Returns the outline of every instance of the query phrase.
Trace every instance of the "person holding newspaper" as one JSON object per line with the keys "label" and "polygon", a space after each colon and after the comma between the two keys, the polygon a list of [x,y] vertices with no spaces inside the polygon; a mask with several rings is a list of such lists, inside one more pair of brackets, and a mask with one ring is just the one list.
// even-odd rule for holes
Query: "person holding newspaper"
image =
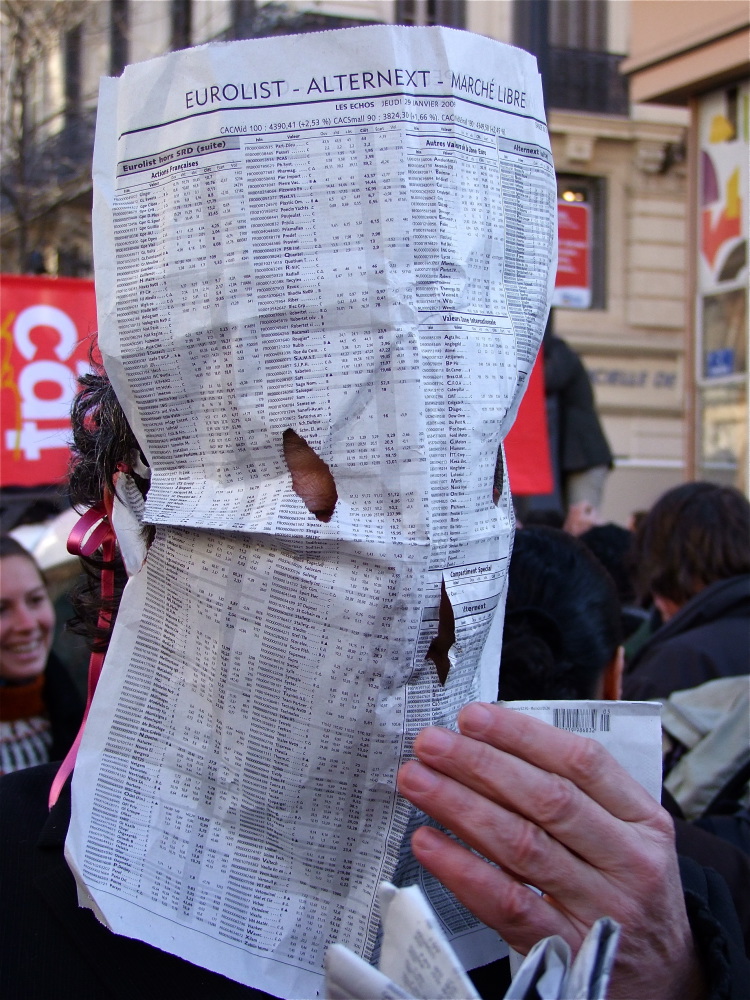
{"label": "person holding newspaper", "polygon": [[[623,932],[611,995],[620,997],[741,998],[747,970],[731,928],[730,903],[714,875],[696,866],[678,866],[670,817],[599,745],[498,706],[471,704],[459,714],[460,735],[432,727],[422,731],[414,746],[418,761],[402,766],[400,792],[479,851],[486,861],[435,830],[422,827],[413,836],[414,855],[516,949],[525,952],[537,940],[558,932],[576,949],[596,918],[606,913],[622,924]],[[144,944],[111,933],[77,905],[74,882],[62,856],[70,801],[67,787],[54,812],[48,814],[46,800],[54,770],[48,765],[2,779],[2,849],[4,977],[14,995],[84,995],[80,990],[102,987],[97,995],[152,996],[168,982],[184,997],[262,995]],[[78,488],[94,495],[109,485],[118,463],[138,464],[137,443],[124,422],[105,376],[91,376],[78,404],[78,444],[89,457],[80,467]],[[318,510],[326,498],[327,483],[310,455],[301,449],[290,464],[308,504]],[[42,874],[49,890],[40,896],[36,887]],[[98,417],[91,427],[81,418],[94,410]],[[524,886],[534,884],[546,894],[540,897]],[[110,975],[113,967],[120,969],[117,984]]]}
{"label": "person holding newspaper", "polygon": [[559,933],[576,951],[595,919],[607,914],[623,926],[609,996],[696,1000],[745,997],[750,965],[744,955],[736,915],[725,884],[713,871],[677,858],[670,815],[597,743],[497,705],[474,703],[465,707],[458,716],[459,733],[432,727],[422,730],[414,746],[417,759],[401,766],[398,789],[411,802],[460,838],[467,847],[432,827],[420,826],[411,839],[415,857],[488,925],[497,930],[512,947],[524,954],[539,939]]}

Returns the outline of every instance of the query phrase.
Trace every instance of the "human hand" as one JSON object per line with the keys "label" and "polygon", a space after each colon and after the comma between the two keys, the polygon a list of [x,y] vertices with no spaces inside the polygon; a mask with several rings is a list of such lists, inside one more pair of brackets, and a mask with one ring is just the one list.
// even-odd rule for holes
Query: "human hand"
{"label": "human hand", "polygon": [[563,526],[563,530],[574,536],[579,536],[602,522],[598,509],[588,501],[581,501],[569,507]]}
{"label": "human hand", "polygon": [[[497,930],[514,949],[525,954],[537,940],[558,933],[576,952],[593,922],[608,915],[623,926],[609,994],[613,998],[651,997],[661,1000],[698,1000],[706,993],[687,918],[674,843],[674,828],[668,813],[597,743],[501,706],[475,703],[464,708],[458,718],[461,735],[431,726],[421,732],[414,743],[417,760],[402,765],[397,783],[402,794],[484,857],[478,856],[430,826],[416,829],[411,842],[415,857],[485,923]],[[525,883],[535,886],[545,894],[538,896]]]}

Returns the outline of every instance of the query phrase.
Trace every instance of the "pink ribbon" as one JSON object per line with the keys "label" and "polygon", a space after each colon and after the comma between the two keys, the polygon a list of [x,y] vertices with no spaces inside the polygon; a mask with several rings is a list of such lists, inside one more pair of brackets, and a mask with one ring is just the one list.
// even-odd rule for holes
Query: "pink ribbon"
{"label": "pink ribbon", "polygon": [[[103,503],[87,511],[76,524],[70,534],[67,543],[68,553],[78,556],[90,557],[101,547],[105,568],[101,569],[100,584],[103,603],[114,598],[114,571],[106,565],[114,561],[116,538],[105,508]],[[103,667],[104,652],[92,652],[89,663],[87,699],[85,710],[79,731],[52,783],[49,798],[49,809],[54,806],[67,779],[73,771],[94,693]],[[99,612],[98,625],[99,629],[108,629],[111,622],[111,612],[103,609]]]}

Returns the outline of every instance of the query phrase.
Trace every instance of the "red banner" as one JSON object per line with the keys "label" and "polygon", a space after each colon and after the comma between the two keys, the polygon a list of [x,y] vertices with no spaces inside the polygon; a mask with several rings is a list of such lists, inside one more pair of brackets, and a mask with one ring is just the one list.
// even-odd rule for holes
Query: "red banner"
{"label": "red banner", "polygon": [[70,427],[69,413],[77,376],[89,370],[89,352],[96,327],[94,282],[75,279],[56,279],[9,275],[0,275],[1,391],[0,424],[0,486],[37,486],[59,482],[65,477],[69,455]]}
{"label": "red banner", "polygon": [[505,448],[511,492],[516,495],[546,494],[552,492],[554,488],[548,436],[543,375],[543,358],[540,350],[515,422],[505,441]]}

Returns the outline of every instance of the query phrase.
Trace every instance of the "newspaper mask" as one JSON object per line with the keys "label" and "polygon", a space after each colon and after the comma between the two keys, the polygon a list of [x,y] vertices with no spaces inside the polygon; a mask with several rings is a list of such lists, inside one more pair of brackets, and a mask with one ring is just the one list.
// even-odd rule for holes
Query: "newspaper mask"
{"label": "newspaper mask", "polygon": [[[545,325],[555,246],[555,187],[536,65],[527,54],[463,32],[377,27],[204,47],[131,67],[102,86],[95,158],[95,235],[100,344],[107,369],[153,472],[144,519],[158,528],[145,565],[128,583],[74,781],[74,809],[67,851],[83,897],[110,926],[279,996],[310,996],[320,987],[325,944],[337,938],[368,959],[377,939],[375,887],[395,871],[412,808],[395,793],[395,772],[424,724],[451,725],[464,702],[495,697],[507,561],[514,522],[506,483],[498,508],[491,498],[499,442],[509,427]],[[295,490],[285,455],[285,431],[301,437],[330,471],[338,498],[329,521],[316,518]],[[476,927],[481,962],[497,955],[496,936]],[[467,937],[467,914],[451,901],[443,918]],[[484,84],[472,74],[480,64],[494,67]]]}

